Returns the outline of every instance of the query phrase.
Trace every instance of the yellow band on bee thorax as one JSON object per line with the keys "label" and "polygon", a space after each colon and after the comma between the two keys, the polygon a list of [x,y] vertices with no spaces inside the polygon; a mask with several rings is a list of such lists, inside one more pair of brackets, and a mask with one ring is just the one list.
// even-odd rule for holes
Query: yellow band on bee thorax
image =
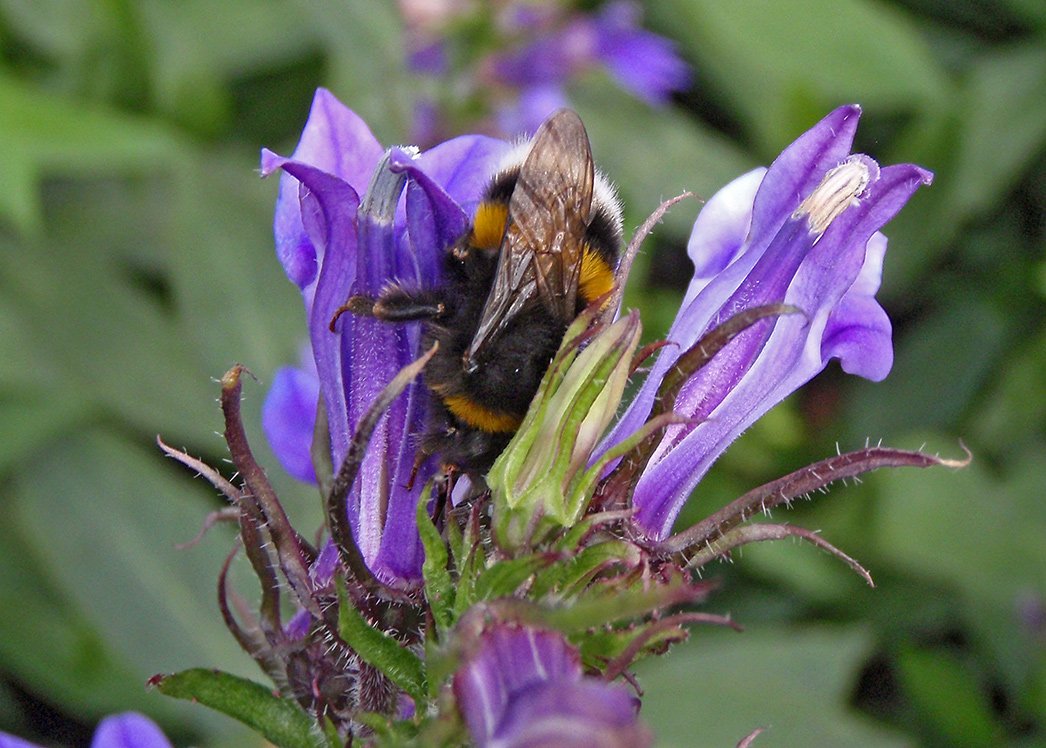
{"label": "yellow band on bee thorax", "polygon": [[582,254],[579,281],[579,295],[588,303],[610,292],[614,286],[615,280],[614,270],[600,254],[586,245]]}
{"label": "yellow band on bee thorax", "polygon": [[470,239],[470,244],[475,247],[485,249],[497,249],[501,245],[505,230],[508,216],[508,204],[492,201],[484,201],[477,206]]}

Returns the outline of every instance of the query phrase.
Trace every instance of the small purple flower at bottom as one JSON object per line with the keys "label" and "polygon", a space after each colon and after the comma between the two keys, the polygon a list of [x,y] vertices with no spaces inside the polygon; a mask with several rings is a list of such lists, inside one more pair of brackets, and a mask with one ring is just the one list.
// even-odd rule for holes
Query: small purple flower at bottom
{"label": "small purple flower at bottom", "polygon": [[[92,739],[91,748],[171,748],[171,743],[155,723],[143,715],[132,711],[105,717],[99,724]],[[0,733],[0,748],[40,748],[35,744],[4,733]]]}
{"label": "small purple flower at bottom", "polygon": [[651,743],[650,733],[638,720],[638,701],[625,687],[583,675],[578,653],[559,632],[500,622],[483,632],[475,649],[455,674],[453,684],[454,693],[472,738],[477,745],[489,748],[518,748],[555,745],[576,748],[642,747]]}

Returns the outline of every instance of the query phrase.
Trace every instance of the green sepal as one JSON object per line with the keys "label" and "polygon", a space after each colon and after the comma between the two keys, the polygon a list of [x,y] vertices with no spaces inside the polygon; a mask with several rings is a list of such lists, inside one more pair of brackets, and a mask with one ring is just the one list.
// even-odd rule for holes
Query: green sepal
{"label": "green sepal", "polygon": [[393,721],[386,715],[373,712],[359,712],[354,715],[354,720],[371,729],[374,733],[368,737],[367,745],[391,747],[413,745],[418,733],[418,726],[412,722],[401,720]]}
{"label": "green sepal", "polygon": [[667,584],[647,589],[623,590],[618,587],[608,588],[595,588],[583,596],[574,598],[570,604],[550,609],[543,616],[545,623],[567,634],[574,633],[628,619],[639,618],[646,614],[674,605],[690,601],[699,595],[684,580],[680,579]]}
{"label": "green sepal", "polygon": [[[616,412],[628,378],[630,363],[641,333],[637,314],[632,313],[592,335],[586,333],[593,312],[587,311],[578,317],[567,332],[557,355],[545,376],[519,430],[486,475],[493,502],[493,533],[502,548],[515,549],[540,543],[559,528],[571,528],[582,517],[601,474],[587,465],[600,438]],[[588,338],[586,348],[580,349],[582,338]]]}
{"label": "green sepal", "polygon": [[195,701],[233,718],[246,725],[280,748],[332,748],[341,742],[324,734],[316,721],[295,703],[275,695],[270,687],[217,670],[196,668],[165,676],[156,676],[149,682],[162,693],[171,697]]}
{"label": "green sepal", "polygon": [[[605,668],[606,664],[623,653],[646,629],[647,625],[641,625],[633,628],[590,631],[578,636],[573,642],[579,648],[583,665],[596,669]],[[688,636],[687,630],[681,625],[660,631],[650,636],[632,659],[632,663],[663,650],[671,644],[686,640]]]}
{"label": "green sepal", "polygon": [[427,685],[424,666],[420,659],[394,638],[375,628],[354,608],[346,593],[344,583],[341,577],[336,578],[339,602],[338,631],[343,640],[357,653],[362,660],[379,670],[394,684],[411,696],[419,704],[424,704],[427,692]]}
{"label": "green sepal", "polygon": [[423,492],[416,511],[416,522],[425,554],[422,573],[425,584],[425,595],[438,631],[442,635],[453,623],[453,607],[455,595],[455,587],[448,568],[449,560],[448,550],[441,535],[429,516],[428,507],[431,483]]}
{"label": "green sepal", "polygon": [[455,555],[455,564],[458,570],[458,580],[454,603],[454,619],[457,620],[477,599],[475,591],[475,585],[479,576],[486,567],[486,557],[474,515],[470,514],[469,518],[466,522],[460,545],[460,550]]}
{"label": "green sepal", "polygon": [[445,524],[446,540],[446,544],[449,550],[451,558],[455,566],[456,573],[460,576],[462,570],[461,566],[465,555],[465,544],[463,532],[458,524],[449,518]]}
{"label": "green sepal", "polygon": [[533,599],[540,599],[547,594],[554,593],[559,597],[567,599],[582,592],[595,575],[611,563],[619,564],[628,567],[639,563],[639,550],[632,544],[625,541],[611,540],[585,548],[572,557],[538,572],[530,592]]}
{"label": "green sepal", "polygon": [[483,571],[476,580],[474,593],[476,601],[487,600],[512,595],[522,583],[541,569],[557,561],[557,557],[552,554],[536,554],[515,559],[499,561]]}

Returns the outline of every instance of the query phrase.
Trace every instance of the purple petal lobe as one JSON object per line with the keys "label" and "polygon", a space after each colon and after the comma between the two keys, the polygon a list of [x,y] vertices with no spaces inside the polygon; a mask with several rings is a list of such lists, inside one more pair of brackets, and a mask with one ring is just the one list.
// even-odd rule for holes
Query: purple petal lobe
{"label": "purple petal lobe", "polygon": [[171,748],[171,743],[155,723],[143,715],[132,712],[121,713],[104,718],[97,728],[92,740],[91,748]]}
{"label": "purple petal lobe", "polygon": [[315,426],[316,410],[319,394],[319,381],[314,373],[291,367],[282,367],[275,375],[262,410],[262,425],[273,451],[289,474],[302,481],[315,483],[316,479],[311,456],[311,445]]}
{"label": "purple petal lobe", "polygon": [[868,242],[864,264],[857,279],[830,314],[825,327],[821,353],[822,360],[837,358],[844,371],[874,381],[883,381],[892,367],[893,358],[891,321],[874,297],[880,285],[883,261],[887,245],[887,238],[877,231]]}
{"label": "purple petal lobe", "polygon": [[491,745],[533,748],[560,746],[567,748],[635,748],[652,744],[652,735],[637,719],[638,701],[625,687],[590,678],[575,681],[560,680],[524,690],[509,704]]}
{"label": "purple petal lobe", "polygon": [[860,108],[853,104],[836,109],[796,140],[781,153],[770,167],[774,172],[775,178],[761,188],[753,205],[752,237],[772,237],[829,170],[845,160],[849,153],[860,115]]}
{"label": "purple petal lobe", "polygon": [[42,748],[36,744],[7,733],[0,732],[0,748]]}
{"label": "purple petal lobe", "polygon": [[[359,193],[366,185],[382,152],[382,148],[362,119],[342,104],[328,90],[320,89],[316,92],[309,116],[298,145],[291,158],[341,178]],[[322,257],[304,232],[299,207],[297,181],[285,172],[281,177],[274,222],[277,255],[289,278],[304,291],[315,281]],[[283,165],[283,160],[267,150],[262,152],[262,174],[267,175]]]}
{"label": "purple petal lobe", "polygon": [[649,746],[649,734],[637,720],[638,701],[623,687],[583,677],[578,654],[558,632],[510,624],[498,624],[484,632],[478,647],[454,677],[453,689],[471,735],[479,746]]}

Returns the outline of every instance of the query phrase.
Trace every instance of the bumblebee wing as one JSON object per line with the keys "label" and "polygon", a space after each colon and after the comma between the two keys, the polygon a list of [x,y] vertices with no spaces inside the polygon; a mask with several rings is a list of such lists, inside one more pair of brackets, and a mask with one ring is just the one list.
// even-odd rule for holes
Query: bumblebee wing
{"label": "bumblebee wing", "polygon": [[560,110],[548,118],[535,134],[530,151],[523,163],[509,203],[508,225],[501,246],[493,284],[482,313],[477,331],[466,354],[466,362],[473,360],[487,342],[521,311],[541,302],[555,319],[567,321],[573,318],[576,305],[584,236],[591,214],[594,178],[594,166],[587,134],[578,115],[571,110]]}

